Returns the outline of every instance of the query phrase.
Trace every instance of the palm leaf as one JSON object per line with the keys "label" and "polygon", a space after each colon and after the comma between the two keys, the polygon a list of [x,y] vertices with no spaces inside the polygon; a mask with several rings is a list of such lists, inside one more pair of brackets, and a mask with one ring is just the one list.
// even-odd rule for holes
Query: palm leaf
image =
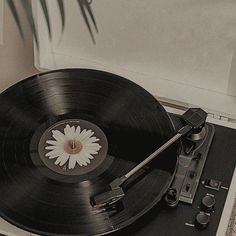
{"label": "palm leaf", "polygon": [[22,38],[23,40],[24,38],[24,36],[20,20],[18,13],[16,9],[15,2],[14,4],[13,0],[7,0],[7,3],[10,9],[14,19],[16,23],[20,34]]}
{"label": "palm leaf", "polygon": [[21,0],[21,3],[23,7],[27,17],[29,24],[35,40],[37,48],[39,49],[39,45],[37,32],[36,30],[35,23],[32,12],[32,8],[30,0]]}
{"label": "palm leaf", "polygon": [[52,37],[51,30],[51,26],[50,21],[48,9],[47,5],[46,0],[40,0],[40,3],[45,17],[47,25],[49,36],[51,40]]}
{"label": "palm leaf", "polygon": [[64,4],[63,0],[57,0],[58,5],[60,12],[62,24],[62,31],[64,31],[65,23],[65,11]]}

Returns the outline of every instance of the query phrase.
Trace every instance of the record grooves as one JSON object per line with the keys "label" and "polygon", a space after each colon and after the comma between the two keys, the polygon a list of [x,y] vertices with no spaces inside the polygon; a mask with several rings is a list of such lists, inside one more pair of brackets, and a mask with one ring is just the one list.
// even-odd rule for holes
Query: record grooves
{"label": "record grooves", "polygon": [[[158,101],[142,88],[130,81],[116,75],[100,71],[85,69],[66,69],[35,75],[16,84],[0,94],[0,182],[0,211],[3,218],[24,229],[43,235],[100,235],[114,232],[129,225],[147,212],[158,203],[170,184],[176,168],[178,145],[176,144],[167,149],[158,160],[153,160],[149,168],[144,169],[131,181],[125,185],[126,194],[119,209],[113,209],[99,210],[92,207],[90,201],[91,196],[105,190],[110,182],[128,171],[156,149],[174,134],[174,127],[168,115]],[[41,137],[47,131],[46,139]],[[50,162],[51,168],[47,166],[46,162]],[[39,146],[40,139],[44,146]],[[40,156],[40,147],[43,154]]]}

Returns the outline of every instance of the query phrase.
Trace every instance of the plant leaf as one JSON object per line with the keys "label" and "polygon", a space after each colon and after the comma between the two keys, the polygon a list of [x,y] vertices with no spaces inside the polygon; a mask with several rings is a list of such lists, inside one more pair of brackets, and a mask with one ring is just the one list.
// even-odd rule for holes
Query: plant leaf
{"label": "plant leaf", "polygon": [[86,8],[84,1],[85,0],[77,0],[78,3],[81,11],[82,15],[87,27],[90,34],[92,40],[95,45],[95,41],[93,33],[90,26],[88,18],[85,11],[85,6]]}
{"label": "plant leaf", "polygon": [[57,0],[58,6],[60,11],[62,24],[62,31],[64,31],[65,25],[65,11],[64,4],[63,0]]}
{"label": "plant leaf", "polygon": [[40,3],[45,17],[47,25],[49,36],[51,40],[52,37],[51,30],[51,26],[50,21],[48,9],[47,5],[46,0],[40,0]]}
{"label": "plant leaf", "polygon": [[39,45],[37,31],[36,32],[35,22],[33,17],[32,10],[31,2],[28,0],[21,0],[21,3],[23,7],[27,17],[31,30],[35,39],[36,45],[39,50]]}
{"label": "plant leaf", "polygon": [[7,0],[7,3],[13,16],[16,23],[22,39],[24,40],[24,36],[23,31],[19,17],[18,13],[16,9],[15,4],[13,1],[14,0]]}

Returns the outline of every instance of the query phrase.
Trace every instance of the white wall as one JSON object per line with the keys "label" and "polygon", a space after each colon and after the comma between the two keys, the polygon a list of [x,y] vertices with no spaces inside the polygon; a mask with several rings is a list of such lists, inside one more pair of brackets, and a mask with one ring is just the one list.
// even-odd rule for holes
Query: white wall
{"label": "white wall", "polygon": [[0,44],[0,92],[4,90],[11,85],[20,80],[32,74],[37,72],[34,66],[33,56],[32,35],[29,28],[25,18],[21,7],[19,3],[21,1],[14,1],[17,3],[17,7],[20,11],[20,15],[22,20],[22,25],[25,32],[25,42],[23,43],[13,18],[9,9],[6,3],[4,1],[4,9],[3,44]]}
{"label": "white wall", "polygon": [[179,103],[183,106],[199,106],[210,112],[223,117],[229,117],[236,120],[236,69],[236,17],[236,0],[129,0],[118,0],[114,1],[108,0],[94,0],[91,5],[97,21],[99,32],[96,36],[96,46],[92,43],[77,4],[76,0],[65,1],[66,15],[66,28],[61,36],[61,25],[56,0],[48,0],[49,10],[52,21],[53,39],[49,40],[44,17],[38,1],[34,1],[35,5],[35,14],[40,35],[39,40],[42,46],[39,54],[35,54],[37,69],[53,69],[67,67],[82,67],[100,69],[121,75],[139,84],[159,99],[167,99],[172,103]]}

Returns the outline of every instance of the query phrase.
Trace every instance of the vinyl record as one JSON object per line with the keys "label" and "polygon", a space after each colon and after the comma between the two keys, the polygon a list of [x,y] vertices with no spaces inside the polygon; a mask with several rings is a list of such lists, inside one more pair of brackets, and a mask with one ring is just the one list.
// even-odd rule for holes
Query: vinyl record
{"label": "vinyl record", "polygon": [[66,69],[36,75],[22,81],[9,88],[0,95],[0,213],[3,218],[19,227],[41,235],[100,235],[114,232],[129,225],[146,213],[157,203],[166,191],[173,177],[176,166],[178,144],[173,145],[160,156],[125,184],[125,196],[120,204],[120,209],[95,209],[91,204],[91,197],[106,190],[111,181],[127,172],[151,153],[175,133],[169,116],[155,98],[142,88],[128,80],[113,74],[89,69]]}

